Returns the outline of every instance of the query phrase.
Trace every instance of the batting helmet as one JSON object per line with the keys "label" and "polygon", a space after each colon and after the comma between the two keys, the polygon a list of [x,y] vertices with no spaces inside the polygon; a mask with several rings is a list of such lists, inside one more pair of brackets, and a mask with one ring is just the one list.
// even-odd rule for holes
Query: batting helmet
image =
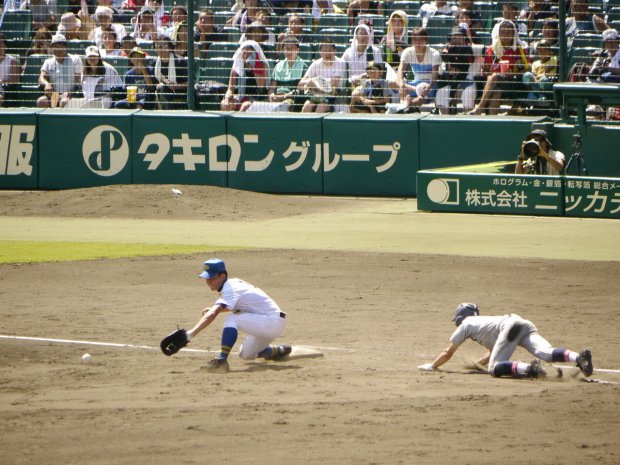
{"label": "batting helmet", "polygon": [[479,309],[476,304],[472,303],[462,303],[457,306],[455,311],[455,315],[452,321],[455,321],[456,326],[460,326],[462,322],[466,317],[473,316],[479,316]]}

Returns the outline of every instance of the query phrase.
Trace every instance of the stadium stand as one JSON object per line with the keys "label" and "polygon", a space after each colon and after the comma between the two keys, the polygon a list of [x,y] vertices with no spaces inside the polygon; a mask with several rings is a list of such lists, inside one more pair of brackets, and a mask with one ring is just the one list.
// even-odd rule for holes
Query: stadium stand
{"label": "stadium stand", "polygon": [[[200,108],[216,109],[217,92],[209,93],[207,82],[227,84],[232,66],[232,60],[245,29],[232,25],[232,19],[242,13],[235,10],[236,0],[196,0],[192,23],[201,9],[208,8],[213,12],[213,25],[217,38],[196,57],[196,70],[197,88],[201,88]],[[278,16],[273,1],[264,1],[258,5],[270,12],[268,29],[276,36],[285,33],[290,15],[296,14],[304,18],[303,40],[299,47],[299,56],[308,64],[319,58],[318,45],[327,38],[335,42],[338,58],[351,45],[353,28],[346,12],[348,4],[345,0],[336,0],[334,9],[320,12],[307,9],[291,9]],[[7,53],[17,58],[22,72],[17,98],[13,102],[5,100],[5,106],[32,106],[40,92],[38,81],[41,65],[48,55],[26,55],[26,51],[31,48],[33,35],[33,14],[25,9],[3,12],[0,30],[6,37]],[[379,45],[388,32],[386,21],[394,10],[403,10],[408,16],[408,31],[421,25],[419,12],[423,2],[419,0],[397,0],[392,2],[385,2],[383,14],[360,13],[355,19],[353,26],[363,22],[372,26],[375,45]],[[595,55],[604,45],[599,33],[579,33],[569,41],[567,57],[559,57],[568,71],[576,63],[591,64]],[[474,37],[477,44],[487,47],[492,43],[491,31],[501,14],[503,1],[474,1],[474,8],[481,14],[482,28]],[[428,19],[429,46],[439,51],[445,46],[456,23],[453,16],[434,15]],[[604,16],[611,27],[620,28],[620,0],[592,2],[591,11]],[[169,9],[176,5],[184,5],[183,0],[174,0],[158,13],[160,33],[169,33],[172,28]],[[137,11],[117,9],[113,20],[125,26],[128,32],[132,31]],[[108,56],[103,59],[115,68],[121,77],[131,67],[127,56]],[[272,68],[283,56],[276,43],[261,43],[267,59]],[[87,40],[70,40],[68,44],[68,53],[83,57],[85,49],[94,42]],[[519,37],[532,48],[534,41],[540,40],[543,21],[539,19],[532,30]],[[541,113],[541,100],[528,102],[527,93],[523,91],[523,98],[519,99],[520,106]],[[157,55],[153,41],[140,41],[138,45],[154,60]],[[63,0],[58,5],[58,18],[67,11],[78,11]],[[434,111],[434,101],[430,97],[422,110]],[[554,116],[555,110],[545,102],[542,111]],[[517,0],[517,8],[527,8],[527,0]],[[502,110],[509,110],[513,102],[502,102]],[[533,54],[529,58],[531,62],[539,58]],[[252,20],[254,12],[248,12],[248,19]],[[58,25],[49,25],[53,33]],[[410,69],[405,69],[412,79]]]}

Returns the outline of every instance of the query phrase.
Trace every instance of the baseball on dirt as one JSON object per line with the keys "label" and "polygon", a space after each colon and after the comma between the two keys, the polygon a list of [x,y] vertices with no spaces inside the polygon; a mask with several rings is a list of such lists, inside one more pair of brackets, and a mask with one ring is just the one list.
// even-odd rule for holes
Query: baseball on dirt
{"label": "baseball on dirt", "polygon": [[86,353],[82,356],[82,360],[86,362],[90,362],[92,360],[92,356],[90,354]]}

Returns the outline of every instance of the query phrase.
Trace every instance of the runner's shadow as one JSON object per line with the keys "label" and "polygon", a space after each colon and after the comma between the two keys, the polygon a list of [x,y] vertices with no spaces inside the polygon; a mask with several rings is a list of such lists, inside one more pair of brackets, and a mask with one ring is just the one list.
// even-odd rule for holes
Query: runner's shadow
{"label": "runner's shadow", "polygon": [[301,369],[302,367],[298,365],[293,365],[280,363],[274,364],[262,363],[259,362],[255,363],[249,363],[245,369],[239,370],[233,370],[239,372],[250,372],[273,371],[277,371],[292,370]]}

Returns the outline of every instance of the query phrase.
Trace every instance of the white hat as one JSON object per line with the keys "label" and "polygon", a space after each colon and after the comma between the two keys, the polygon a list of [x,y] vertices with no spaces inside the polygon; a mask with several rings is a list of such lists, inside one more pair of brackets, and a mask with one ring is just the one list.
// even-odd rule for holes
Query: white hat
{"label": "white hat", "polygon": [[53,35],[51,41],[51,45],[58,43],[66,43],[67,41],[66,37],[64,35],[60,34],[56,33],[58,34]]}
{"label": "white hat", "polygon": [[602,32],[602,37],[603,41],[612,40],[616,40],[620,39],[620,35],[619,32],[615,29],[608,29]]}
{"label": "white hat", "polygon": [[87,58],[91,56],[95,56],[100,57],[100,53],[98,48],[96,48],[98,47],[93,45],[88,47],[85,50],[85,57]]}
{"label": "white hat", "polygon": [[111,8],[104,6],[98,6],[95,11],[95,17],[101,16],[103,15],[112,17],[114,13],[114,12]]}
{"label": "white hat", "polygon": [[60,23],[58,27],[58,32],[64,33],[64,32],[80,28],[81,27],[81,23],[80,19],[76,17],[74,13],[68,12],[61,16]]}

